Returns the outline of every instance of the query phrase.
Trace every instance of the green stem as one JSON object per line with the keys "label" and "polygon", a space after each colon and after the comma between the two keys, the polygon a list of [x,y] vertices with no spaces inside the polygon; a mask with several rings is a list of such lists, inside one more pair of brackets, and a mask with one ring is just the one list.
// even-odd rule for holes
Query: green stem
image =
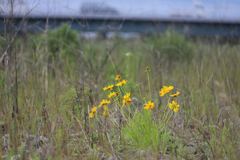
{"label": "green stem", "polygon": [[167,120],[166,123],[169,121],[173,113],[172,111],[171,114]]}
{"label": "green stem", "polygon": [[143,101],[143,100],[140,89],[139,85],[138,83],[138,87],[140,95],[141,101]]}
{"label": "green stem", "polygon": [[149,86],[150,98],[150,102],[151,100],[151,90],[150,86],[149,73],[148,72],[150,71],[147,71],[148,82]]}
{"label": "green stem", "polygon": [[162,123],[165,123],[166,120],[169,112],[170,110],[167,111],[167,114],[165,114],[165,113],[169,106],[169,103],[170,99],[168,95],[167,96],[168,101],[167,106],[164,110],[164,114],[163,118],[164,116]]}

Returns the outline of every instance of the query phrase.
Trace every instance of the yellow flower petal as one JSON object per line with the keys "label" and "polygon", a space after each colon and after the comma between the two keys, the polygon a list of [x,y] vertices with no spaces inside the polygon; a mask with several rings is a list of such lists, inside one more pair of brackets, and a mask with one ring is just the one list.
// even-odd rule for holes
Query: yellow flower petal
{"label": "yellow flower petal", "polygon": [[133,101],[131,100],[133,99],[129,98],[125,101],[129,104]]}
{"label": "yellow flower petal", "polygon": [[92,113],[90,113],[89,116],[91,118],[95,115]]}
{"label": "yellow flower petal", "polygon": [[111,85],[109,86],[108,87],[109,90],[113,90],[113,85]]}
{"label": "yellow flower petal", "polygon": [[124,107],[126,102],[125,100],[122,100],[122,107]]}
{"label": "yellow flower petal", "polygon": [[169,108],[172,109],[173,109],[173,105],[170,103],[169,104]]}
{"label": "yellow flower petal", "polygon": [[176,97],[181,93],[177,91],[177,93],[175,94],[169,95],[172,97]]}
{"label": "yellow flower petal", "polygon": [[128,82],[124,80],[121,82],[123,86],[125,84]]}
{"label": "yellow flower petal", "polygon": [[121,81],[120,83],[117,83],[116,86],[122,86],[122,85]]}
{"label": "yellow flower petal", "polygon": [[104,111],[103,115],[106,116],[107,116],[107,107],[105,105],[104,110]]}
{"label": "yellow flower petal", "polygon": [[177,112],[178,110],[178,108],[174,108],[174,112]]}
{"label": "yellow flower petal", "polygon": [[150,108],[151,107],[148,106],[144,107],[144,109],[149,110]]}
{"label": "yellow flower petal", "polygon": [[169,86],[168,88],[168,92],[170,92],[174,87],[173,86]]}
{"label": "yellow flower petal", "polygon": [[95,107],[91,109],[92,112],[97,111],[97,107]]}

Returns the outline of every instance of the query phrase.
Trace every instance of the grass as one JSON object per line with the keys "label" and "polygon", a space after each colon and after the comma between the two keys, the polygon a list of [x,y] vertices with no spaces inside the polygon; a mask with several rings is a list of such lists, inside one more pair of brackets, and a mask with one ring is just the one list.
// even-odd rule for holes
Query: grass
{"label": "grass", "polygon": [[[0,77],[0,122],[4,124],[5,130],[0,133],[2,137],[8,133],[10,141],[7,145],[1,138],[2,147],[0,154],[8,159],[18,154],[24,159],[99,159],[103,157],[119,157],[123,159],[158,159],[162,158],[173,159],[239,159],[239,121],[239,98],[240,88],[239,84],[240,62],[240,45],[209,43],[202,41],[191,41],[179,35],[175,40],[175,36],[169,36],[165,42],[166,34],[162,37],[147,37],[124,39],[118,37],[104,40],[94,39],[87,40],[83,38],[75,40],[82,45],[62,43],[56,39],[58,48],[54,54],[50,44],[37,44],[33,47],[27,42],[13,44],[10,55],[16,54],[16,66],[13,57],[9,65],[9,69],[2,65]],[[115,85],[113,90],[120,92],[119,99],[107,105],[108,111],[108,116],[103,116],[103,107],[99,108],[95,117],[88,118],[92,108],[99,105],[102,99],[106,99],[110,91],[103,91],[103,88],[115,83],[115,76],[119,74],[124,79],[129,81],[120,90]],[[155,106],[152,110],[141,110],[137,112],[130,110],[132,103],[122,108],[121,101],[125,93],[131,93],[131,98],[135,97],[144,104],[151,99]],[[162,86],[174,86],[173,93],[180,91],[177,101],[180,106],[178,112],[173,112],[168,106],[169,99],[165,96],[161,97],[159,93]],[[31,147],[29,140],[29,135],[44,136],[49,140],[37,147]],[[145,71],[146,66],[150,68],[149,79]],[[162,121],[165,115],[169,121]],[[54,57],[63,52],[62,57]],[[181,58],[178,53],[183,54],[187,53]],[[22,142],[28,143],[23,147]],[[189,59],[189,52],[193,53]],[[50,43],[55,43],[53,38]],[[71,52],[68,57],[66,52]],[[15,110],[11,109],[14,104]],[[12,112],[15,115],[12,119]],[[170,56],[166,55],[171,52]]]}

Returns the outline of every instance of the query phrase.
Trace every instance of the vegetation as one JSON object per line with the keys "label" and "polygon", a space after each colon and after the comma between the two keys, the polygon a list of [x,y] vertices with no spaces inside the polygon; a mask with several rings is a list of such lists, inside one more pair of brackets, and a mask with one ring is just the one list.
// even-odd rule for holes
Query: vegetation
{"label": "vegetation", "polygon": [[[90,39],[80,38],[77,32],[71,30],[68,25],[64,25],[56,30],[29,36],[25,42],[18,43],[22,36],[13,42],[1,64],[0,81],[0,123],[2,128],[0,141],[1,145],[0,156],[6,159],[10,159],[14,156],[24,159],[102,159],[106,158],[141,159],[239,159],[240,130],[239,125],[240,120],[239,99],[240,87],[239,83],[240,63],[240,44],[233,45],[226,43],[221,45],[216,41],[205,42],[200,40],[193,41],[176,33],[169,33],[147,37],[123,39],[119,37],[107,39]],[[0,51],[4,51],[6,45],[1,45]],[[6,58],[10,58],[7,64]]]}

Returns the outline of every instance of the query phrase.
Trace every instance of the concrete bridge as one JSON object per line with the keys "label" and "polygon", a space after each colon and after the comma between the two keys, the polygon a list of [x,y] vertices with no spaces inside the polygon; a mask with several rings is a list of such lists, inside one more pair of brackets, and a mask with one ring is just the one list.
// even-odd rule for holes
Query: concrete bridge
{"label": "concrete bridge", "polygon": [[[186,35],[195,36],[210,36],[233,37],[240,37],[240,22],[236,22],[204,21],[188,20],[180,19],[182,20],[172,19],[159,19],[137,18],[127,18],[123,19],[112,17],[108,18],[88,17],[77,18],[73,19],[63,18],[33,18],[29,17],[23,20],[20,18],[13,18],[17,30],[17,28],[22,32],[40,32],[46,29],[46,25],[48,22],[48,29],[54,29],[60,26],[64,23],[70,24],[72,29],[83,32],[91,31],[92,32],[104,32],[102,33],[111,32],[133,32],[147,34],[158,33],[162,33],[169,29],[173,29],[179,33]],[[0,18],[0,31],[4,31],[5,27],[3,18]]]}
{"label": "concrete bridge", "polygon": [[[147,34],[158,33],[162,33],[169,29],[172,29],[184,35],[197,36],[210,36],[233,37],[240,37],[240,2],[232,1],[225,4],[224,2],[216,2],[212,0],[202,2],[198,1],[182,0],[176,1],[172,0],[162,1],[157,1],[151,0],[138,2],[126,0],[94,0],[97,2],[86,2],[86,0],[57,1],[53,0],[14,0],[15,4],[11,4],[10,1],[0,1],[0,32],[5,30],[4,21],[6,18],[13,17],[14,25],[22,32],[38,32],[46,29],[46,23],[49,29],[54,29],[65,23],[69,23],[72,29],[84,32],[90,31],[93,32],[100,32],[104,33],[109,32],[131,32]],[[14,6],[14,15],[11,16],[11,5]]]}

